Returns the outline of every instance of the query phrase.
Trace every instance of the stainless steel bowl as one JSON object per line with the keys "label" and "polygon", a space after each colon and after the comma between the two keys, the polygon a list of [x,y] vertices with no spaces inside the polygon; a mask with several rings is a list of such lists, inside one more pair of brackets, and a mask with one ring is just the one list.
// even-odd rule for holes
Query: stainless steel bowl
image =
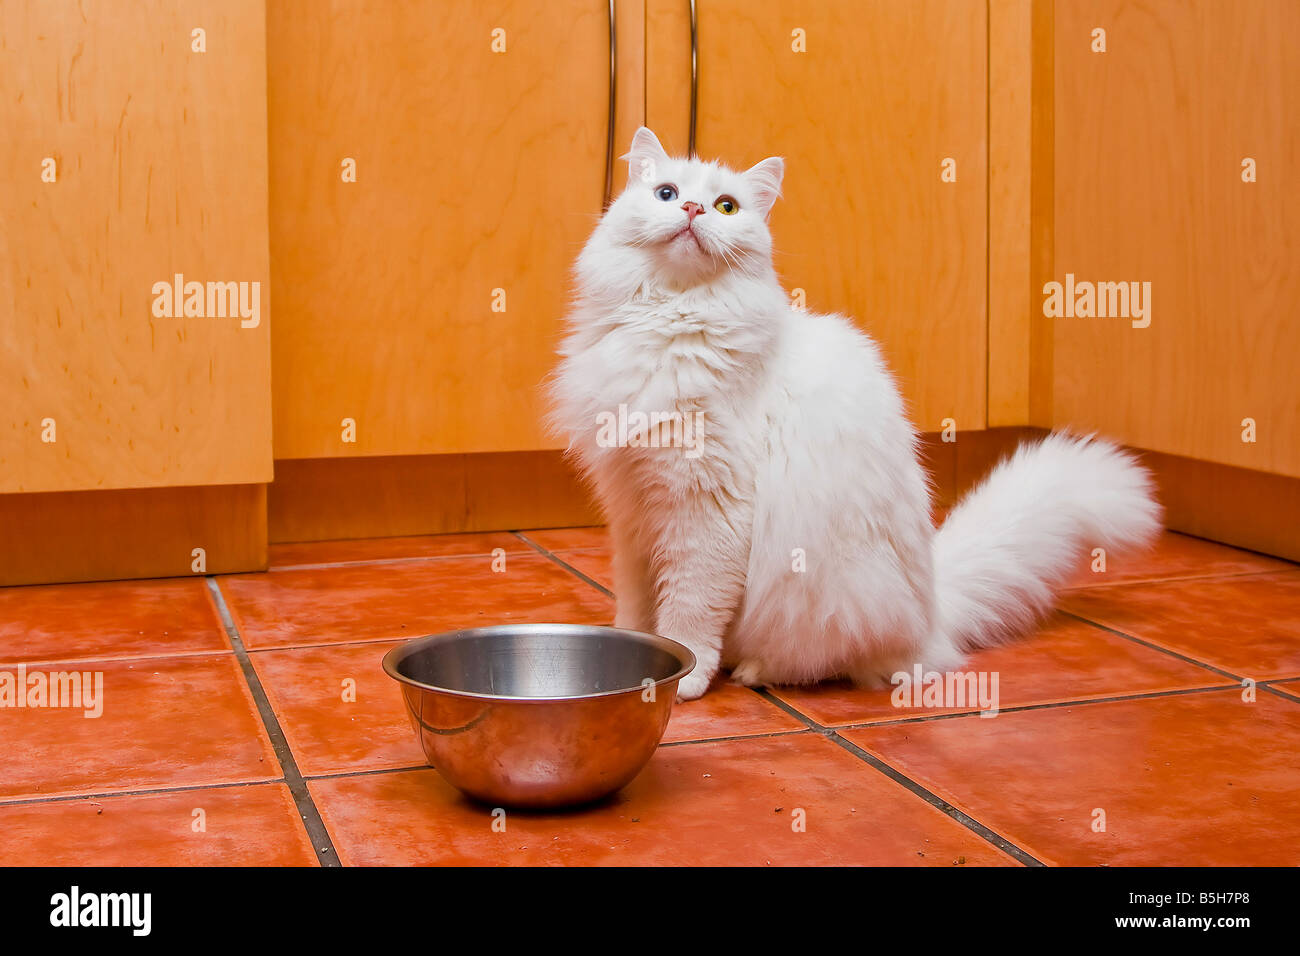
{"label": "stainless steel bowl", "polygon": [[555,624],[515,624],[462,630],[416,639],[389,651],[383,659],[384,670],[400,684],[408,711],[429,763],[458,789],[488,804],[515,807],[553,807],[590,802],[628,784],[653,755],[667,725],[679,681],[695,667],[694,654],[678,643],[656,635],[608,627]]}

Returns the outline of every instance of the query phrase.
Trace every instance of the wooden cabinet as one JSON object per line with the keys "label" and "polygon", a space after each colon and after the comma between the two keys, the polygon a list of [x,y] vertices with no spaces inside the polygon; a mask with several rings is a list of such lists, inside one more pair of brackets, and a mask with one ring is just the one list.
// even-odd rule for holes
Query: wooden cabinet
{"label": "wooden cabinet", "polygon": [[[273,333],[275,453],[279,459],[529,450],[557,447],[544,433],[542,380],[553,365],[572,262],[602,209],[605,182],[609,77],[608,7],[604,2],[491,3],[271,0],[268,17],[272,268],[278,303]],[[620,114],[628,140],[641,118],[641,4],[620,2]]]}
{"label": "wooden cabinet", "polygon": [[[1300,478],[1300,269],[1300,192],[1294,183],[1300,151],[1300,55],[1300,6],[1291,0],[1147,2],[1061,0],[1055,4],[1055,276],[1058,280],[1150,282],[1150,325],[1136,329],[1127,318],[1067,317],[1053,319],[1052,422],[1103,431],[1137,447]],[[1105,30],[1105,52],[1096,52],[1095,30]]]}
{"label": "wooden cabinet", "polygon": [[[273,0],[270,6],[271,240],[277,307],[273,339],[276,455],[281,458],[500,451],[555,447],[542,430],[542,379],[550,369],[572,261],[598,215],[603,192],[608,76],[607,5],[573,0],[549,6],[362,2],[325,7],[310,0]],[[780,268],[788,285],[804,289],[810,308],[846,311],[883,342],[923,429],[937,430],[949,416],[963,429],[985,425],[985,4],[974,0],[819,4],[791,16],[783,4],[712,0],[700,4],[700,151],[744,164],[777,152],[789,158],[786,197],[774,217]],[[645,84],[646,115],[671,148],[685,150],[690,37],[686,3],[619,4],[619,155],[643,114],[636,92]],[[792,29],[806,33],[808,53],[791,51]],[[344,182],[342,163],[355,160],[356,182]],[[943,161],[952,160],[956,182],[942,181]],[[492,48],[495,30],[504,31],[505,52]]]}
{"label": "wooden cabinet", "polygon": [[[0,184],[0,494],[267,482],[271,474],[264,7],[262,0],[152,0],[108,5],[9,0],[0,5]],[[257,320],[208,315],[210,283],[245,292],[250,315],[257,294]],[[157,284],[172,286],[178,274],[203,288],[188,316],[182,303],[158,303]]]}
{"label": "wooden cabinet", "polygon": [[[986,425],[987,4],[981,0],[828,0],[811,5],[771,0],[702,0],[698,5],[698,154],[745,166],[775,153],[788,161],[783,195],[772,215],[778,269],[787,288],[804,290],[810,310],[845,312],[881,343],[921,430],[938,431],[952,417],[960,430]],[[686,151],[689,109],[690,32],[687,2],[650,0],[647,35],[647,119],[670,151]]]}
{"label": "wooden cabinet", "polygon": [[[143,0],[119,4],[9,0],[0,5],[0,388],[0,582],[191,572],[194,547],[208,552],[207,573],[262,565],[268,525],[277,538],[412,533],[593,520],[543,425],[544,392],[570,291],[570,268],[603,207],[611,85],[609,4],[603,0],[336,0]],[[1031,425],[1095,430],[1178,461],[1270,472],[1298,500],[1300,413],[1293,372],[1300,354],[1297,160],[1300,6],[1289,0],[1233,5],[1205,0],[698,0],[696,152],[742,167],[774,153],[787,158],[785,196],[772,214],[779,273],[811,310],[845,312],[881,343],[921,431]],[[692,86],[691,4],[684,0],[617,0],[615,156],[645,121],[673,152],[688,149]],[[1044,280],[1151,283],[1150,319],[1042,316]],[[1200,491],[1169,512],[1190,531],[1229,538],[1233,530],[1199,523]],[[213,313],[214,298],[257,288],[257,317]],[[1243,544],[1277,550],[1272,537],[1245,535]],[[158,302],[181,275],[181,302]],[[954,476],[963,459],[941,446]]]}

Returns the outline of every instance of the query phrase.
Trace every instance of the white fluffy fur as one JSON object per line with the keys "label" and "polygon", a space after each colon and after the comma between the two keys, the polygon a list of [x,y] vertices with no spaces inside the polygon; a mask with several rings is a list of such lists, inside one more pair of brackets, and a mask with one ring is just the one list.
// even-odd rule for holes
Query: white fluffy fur
{"label": "white fluffy fur", "polygon": [[[771,158],[742,174],[715,163],[668,158],[650,130],[641,129],[632,142],[630,184],[602,218],[576,263],[577,293],[553,386],[554,420],[598,495],[613,534],[617,625],[675,637],[695,651],[698,667],[678,688],[682,699],[699,697],[723,665],[743,684],[810,682],[844,675],[874,685],[917,663],[940,672],[959,665],[963,651],[1021,633],[1040,617],[1088,549],[1140,547],[1156,533],[1161,517],[1146,474],[1130,457],[1105,442],[1057,434],[1015,453],[960,504],[937,533],[932,529],[929,487],[902,399],[875,343],[843,317],[794,311],[772,267],[767,214],[779,193],[783,162]],[[698,457],[674,447],[604,447],[597,440],[599,417],[622,406],[646,412],[702,413],[705,432]],[[713,207],[721,194],[737,199],[741,211],[728,217]],[[662,201],[655,192],[664,183],[676,188],[674,201]],[[686,234],[688,201],[703,207]]]}

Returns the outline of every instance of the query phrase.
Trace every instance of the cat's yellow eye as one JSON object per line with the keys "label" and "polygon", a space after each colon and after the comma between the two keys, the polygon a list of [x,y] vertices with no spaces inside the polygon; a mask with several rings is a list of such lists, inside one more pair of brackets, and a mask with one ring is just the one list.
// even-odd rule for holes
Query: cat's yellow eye
{"label": "cat's yellow eye", "polygon": [[718,198],[714,204],[714,208],[725,215],[735,215],[740,209],[738,202],[731,197],[725,195]]}

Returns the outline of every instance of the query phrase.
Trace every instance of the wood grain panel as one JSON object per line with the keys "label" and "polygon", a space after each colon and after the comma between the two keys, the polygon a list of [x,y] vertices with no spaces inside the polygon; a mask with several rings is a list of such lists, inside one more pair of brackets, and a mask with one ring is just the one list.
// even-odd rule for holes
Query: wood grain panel
{"label": "wood grain panel", "polygon": [[1155,476],[1158,496],[1164,506],[1166,526],[1174,530],[1300,562],[1300,479],[1227,466],[1212,462],[1153,452],[1142,452],[1142,460]]}
{"label": "wood grain panel", "polygon": [[1055,153],[1055,39],[1054,0],[1032,0],[1032,86],[1030,116],[1032,165],[1030,191],[1030,314],[1028,348],[1029,362],[1029,425],[1049,429],[1052,423],[1054,320],[1042,314],[1042,290],[1046,282],[1051,281],[1055,268]]}
{"label": "wood grain panel", "polygon": [[[10,0],[0,5],[0,184],[0,493],[259,482],[271,478],[264,3],[260,0],[140,0],[130,3]],[[171,282],[178,272],[191,282],[260,283],[260,322],[248,329],[235,317],[160,317],[153,314],[155,282]],[[205,30],[206,53],[191,50],[194,29]],[[53,159],[54,182],[42,181],[46,158]]]}
{"label": "wood grain panel", "polygon": [[[1062,318],[1055,320],[1053,421],[1107,432],[1136,447],[1300,477],[1300,407],[1295,374],[1300,354],[1300,228],[1300,193],[1294,182],[1300,163],[1300,75],[1300,4],[1287,0],[1231,4],[1205,0],[1074,0],[1056,3],[1055,278],[1074,273],[1078,280],[1151,282],[1151,326],[1134,329],[1126,319]],[[1107,53],[1092,53],[1090,32],[1098,26],[1107,30]],[[1258,182],[1242,182],[1242,160],[1256,160]],[[1242,442],[1243,420],[1257,422],[1257,442]]]}
{"label": "wood grain panel", "polygon": [[646,92],[646,0],[615,0],[617,31],[617,102],[615,127],[613,180],[615,194],[627,184],[628,164],[618,159],[626,150],[637,128],[645,124]]}
{"label": "wood grain panel", "polygon": [[[609,69],[607,4],[589,1],[455,3],[446,0],[271,0],[268,11],[272,261],[277,292],[277,319],[273,339],[276,458],[379,456],[548,448],[558,444],[543,434],[541,381],[550,368],[568,293],[570,267],[601,210],[604,188]],[[627,4],[623,46],[630,60],[623,78],[624,125],[638,121],[638,60],[640,6]],[[343,160],[356,160],[356,182],[342,181]],[[344,442],[343,419],[356,421],[355,442]],[[505,52],[493,52],[493,30],[504,30]],[[505,290],[505,312],[493,311],[495,289]]]}
{"label": "wood grain panel", "polygon": [[[954,418],[961,429],[983,428],[986,418],[987,9],[984,0],[836,0],[796,6],[774,0],[708,0],[699,4],[699,154],[743,167],[775,153],[787,158],[785,196],[772,213],[778,268],[787,287],[805,288],[810,309],[846,312],[881,342],[922,429],[938,430],[944,418]],[[647,36],[647,118],[671,152],[683,152],[689,104],[689,25],[684,1],[649,0]],[[957,182],[941,182],[941,162],[949,156],[957,161]],[[807,53],[792,50],[794,30],[804,30]]]}
{"label": "wood grain panel", "polygon": [[45,583],[195,575],[195,548],[202,548],[206,574],[264,570],[267,565],[266,485],[258,484],[233,485],[0,495],[0,586]]}
{"label": "wood grain panel", "polygon": [[1033,310],[1039,300],[1031,288],[1031,200],[1033,180],[1032,117],[1034,87],[1032,65],[1033,47],[1032,0],[989,0],[989,141],[989,195],[988,218],[989,248],[988,295],[988,421],[989,427],[1027,424],[1029,417],[1030,353],[1028,346]]}

